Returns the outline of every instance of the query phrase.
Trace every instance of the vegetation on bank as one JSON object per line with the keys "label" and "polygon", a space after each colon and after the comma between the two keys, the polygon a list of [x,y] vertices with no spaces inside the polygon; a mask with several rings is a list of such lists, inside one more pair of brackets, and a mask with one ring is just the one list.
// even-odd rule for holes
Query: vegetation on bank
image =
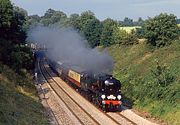
{"label": "vegetation on bank", "polygon": [[122,46],[114,45],[109,47],[109,51],[115,61],[115,65],[113,75],[117,78],[122,82],[122,92],[127,99],[130,100],[134,107],[141,110],[141,111],[145,111],[149,112],[152,116],[163,119],[171,125],[176,125],[180,123],[179,117],[180,113],[180,72],[180,40],[177,40],[172,44],[163,48],[157,49],[153,49],[148,46],[145,42],[131,46]]}
{"label": "vegetation on bank", "polygon": [[43,112],[43,107],[39,101],[37,93],[33,83],[32,75],[29,74],[29,72],[32,72],[33,66],[33,55],[29,47],[27,46],[25,41],[26,37],[26,32],[27,26],[26,19],[27,15],[26,11],[18,7],[13,6],[9,0],[0,0],[0,124],[5,125],[44,125],[48,124],[47,119]]}
{"label": "vegetation on bank", "polygon": [[39,101],[39,99],[35,88],[32,81],[32,76],[25,71],[21,71],[24,73],[20,75],[19,74],[15,72],[7,66],[0,63],[0,100],[1,98],[0,105],[0,124],[3,125],[48,125],[48,122],[46,117],[43,112],[43,107]]}

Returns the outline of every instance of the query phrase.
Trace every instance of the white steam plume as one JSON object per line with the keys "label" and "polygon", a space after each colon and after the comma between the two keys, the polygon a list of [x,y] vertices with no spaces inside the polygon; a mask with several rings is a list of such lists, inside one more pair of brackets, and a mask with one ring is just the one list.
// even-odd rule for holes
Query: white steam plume
{"label": "white steam plume", "polygon": [[49,58],[54,60],[70,64],[70,65],[75,66],[81,67],[82,69],[89,70],[95,72],[99,72],[110,73],[113,67],[113,61],[111,57],[106,53],[104,52],[100,52],[96,49],[92,49],[87,47],[87,43],[85,39],[75,30],[71,28],[48,27],[42,26],[38,26],[31,28],[28,33],[28,36],[27,41],[35,42],[42,45],[42,44],[46,46],[48,50],[47,55]]}

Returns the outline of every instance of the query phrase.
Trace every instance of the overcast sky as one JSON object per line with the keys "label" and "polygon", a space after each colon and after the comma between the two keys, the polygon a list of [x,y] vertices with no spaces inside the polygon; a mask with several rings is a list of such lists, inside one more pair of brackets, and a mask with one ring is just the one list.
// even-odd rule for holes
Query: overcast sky
{"label": "overcast sky", "polygon": [[180,16],[180,0],[11,0],[15,5],[25,9],[26,10],[27,10],[29,15],[37,14],[41,16],[44,14],[47,9],[51,8],[55,10],[59,10],[65,12],[68,16],[73,13],[77,13],[79,14],[84,11],[89,10],[90,10],[95,13],[96,17],[101,20],[102,20],[109,17],[113,19],[119,20],[123,20],[125,16],[133,19],[136,20],[140,17],[144,18],[151,17],[157,15],[162,12],[171,13],[175,15],[179,18]]}

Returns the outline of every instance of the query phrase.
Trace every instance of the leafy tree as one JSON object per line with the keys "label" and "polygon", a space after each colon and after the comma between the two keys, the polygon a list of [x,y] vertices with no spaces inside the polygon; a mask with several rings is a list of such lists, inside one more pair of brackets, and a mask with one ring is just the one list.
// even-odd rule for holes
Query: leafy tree
{"label": "leafy tree", "polygon": [[180,24],[180,19],[176,19],[177,24]]}
{"label": "leafy tree", "polygon": [[131,19],[127,17],[125,17],[123,23],[124,26],[133,26],[134,24],[133,23],[133,19]]}
{"label": "leafy tree", "polygon": [[28,70],[32,68],[32,62],[33,64],[32,59],[32,53],[28,47],[24,46],[15,46],[15,47],[11,54],[10,55],[10,59],[12,64],[11,64],[14,69],[18,72],[21,70],[19,69],[25,68],[23,69],[28,69]]}
{"label": "leafy tree", "polygon": [[115,43],[120,45],[121,44],[122,44],[124,39],[128,36],[128,33],[124,30],[118,28],[118,27],[116,28],[115,28],[113,32],[113,36]]}
{"label": "leafy tree", "polygon": [[10,55],[13,48],[13,46],[11,44],[13,43],[8,40],[3,39],[5,38],[0,38],[0,61],[3,61],[4,63],[8,63],[10,59],[9,60],[9,55]]}
{"label": "leafy tree", "polygon": [[102,30],[102,32],[100,41],[101,42],[99,43],[105,47],[109,46],[115,43],[114,37],[113,34],[114,31],[118,26],[117,22],[109,18],[105,20],[102,22],[103,27]]}
{"label": "leafy tree", "polygon": [[39,23],[41,19],[38,15],[30,15],[32,16],[28,16],[28,21],[27,19],[28,22],[29,27],[31,25],[35,25]]}
{"label": "leafy tree", "polygon": [[146,21],[144,26],[145,38],[147,38],[148,42],[149,43],[155,46],[159,47],[164,46],[171,43],[170,42],[170,41],[176,38],[177,38],[178,34],[178,27],[176,21],[176,17],[172,14],[169,15],[165,13],[166,14],[162,14],[162,12],[160,15],[156,16],[153,18],[151,18]]}
{"label": "leafy tree", "polygon": [[11,30],[10,32],[11,34],[9,36],[10,39],[14,41],[12,42],[16,44],[19,43],[23,43],[21,42],[25,41],[26,37],[26,32],[27,26],[28,26],[26,22],[27,18],[27,11],[21,8],[15,6],[13,10],[13,18],[11,28],[10,26]]}
{"label": "leafy tree", "polygon": [[54,10],[50,8],[50,9],[47,10],[44,15],[43,18],[51,18],[55,12],[55,10]]}
{"label": "leafy tree", "polygon": [[136,28],[136,32],[135,33],[138,38],[144,38],[145,34],[144,36],[145,32],[144,34],[144,28]]}
{"label": "leafy tree", "polygon": [[47,26],[50,25],[57,23],[61,24],[65,24],[64,23],[67,18],[66,14],[64,12],[60,11],[56,11],[52,9],[48,9],[44,15],[41,19],[41,21],[40,22]]}
{"label": "leafy tree", "polygon": [[137,22],[134,22],[134,26],[142,26],[144,24],[144,20],[140,17],[139,17]]}
{"label": "leafy tree", "polygon": [[114,30],[113,35],[114,40],[116,44],[123,45],[131,45],[139,43],[138,42],[137,36],[136,36],[135,32],[129,33],[128,33],[124,30],[117,28],[118,29]]}
{"label": "leafy tree", "polygon": [[13,16],[13,7],[10,1],[11,0],[0,0],[0,37],[6,37],[6,38],[8,37],[8,33],[10,29],[8,28],[10,28]]}
{"label": "leafy tree", "polygon": [[57,22],[59,22],[63,24],[65,21],[67,17],[65,13],[61,11],[54,11],[56,12],[52,15],[51,20],[52,22],[51,23],[53,24]]}
{"label": "leafy tree", "polygon": [[86,12],[82,12],[80,17],[78,19],[79,25],[78,23],[79,27],[79,30],[83,33],[85,29],[86,25],[87,24],[89,20],[94,19],[95,19],[94,13],[90,11],[84,11]]}
{"label": "leafy tree", "polygon": [[71,27],[72,26],[77,29],[79,30],[80,29],[80,25],[78,24],[80,24],[79,20],[80,22],[79,18],[80,18],[79,14],[71,14],[69,19],[69,23]]}
{"label": "leafy tree", "polygon": [[27,17],[27,13],[24,9],[14,6],[14,8],[9,0],[0,0],[0,60],[3,63],[15,68],[16,70],[20,70],[22,68],[30,69],[32,62],[32,53],[26,49],[22,49],[24,46],[25,48],[24,41],[26,37],[26,30],[27,26],[26,21]]}
{"label": "leafy tree", "polygon": [[91,19],[87,21],[84,29],[84,35],[85,35],[87,39],[89,44],[92,48],[98,46],[100,43],[100,39],[102,28],[101,22],[97,19],[93,18],[95,19]]}
{"label": "leafy tree", "polygon": [[70,15],[69,21],[70,25],[77,29],[80,33],[84,34],[84,35],[86,38],[90,46],[90,47],[94,47],[100,44],[100,38],[102,27],[101,23],[95,16],[93,12],[89,11],[84,11],[86,12],[82,12],[80,16],[78,14],[74,14]]}

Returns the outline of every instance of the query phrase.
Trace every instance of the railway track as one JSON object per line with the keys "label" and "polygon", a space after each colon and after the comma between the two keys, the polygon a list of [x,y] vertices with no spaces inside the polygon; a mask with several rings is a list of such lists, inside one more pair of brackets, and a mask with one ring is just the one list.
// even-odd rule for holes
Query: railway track
{"label": "railway track", "polygon": [[137,125],[135,122],[129,119],[123,115],[119,113],[111,112],[105,114],[109,115],[108,116],[120,123],[124,125]]}
{"label": "railway track", "polygon": [[[84,109],[83,105],[81,105],[73,99],[69,93],[64,90],[57,80],[51,76],[55,76],[55,75],[47,65],[45,66],[41,61],[41,65],[40,67],[42,71],[44,76],[49,83],[49,84],[52,88],[54,91],[58,96],[64,102],[68,108],[78,120],[80,123],[81,124],[102,124],[107,122],[104,122],[100,121],[96,118],[99,116],[96,117],[91,114],[93,113],[90,113]],[[105,113],[93,105],[94,109],[95,108],[110,120],[112,121],[112,124],[127,125],[137,125],[137,124],[126,117],[119,113],[114,113],[108,112],[110,113]],[[73,89],[75,93],[82,97],[82,95],[81,95]],[[69,87],[70,88],[72,89],[72,87],[67,84]],[[72,103],[74,105],[69,105]],[[76,108],[71,108],[73,107],[78,107]],[[86,98],[85,100],[87,100]],[[67,101],[68,100],[70,101]]]}
{"label": "railway track", "polygon": [[43,75],[48,82],[50,86],[58,96],[63,102],[66,106],[78,120],[80,124],[85,125],[91,124],[95,125],[99,125],[99,123],[87,112],[77,103],[73,100],[71,96],[59,86],[58,85],[56,81],[54,80],[46,69],[42,63],[40,66],[40,67]]}

